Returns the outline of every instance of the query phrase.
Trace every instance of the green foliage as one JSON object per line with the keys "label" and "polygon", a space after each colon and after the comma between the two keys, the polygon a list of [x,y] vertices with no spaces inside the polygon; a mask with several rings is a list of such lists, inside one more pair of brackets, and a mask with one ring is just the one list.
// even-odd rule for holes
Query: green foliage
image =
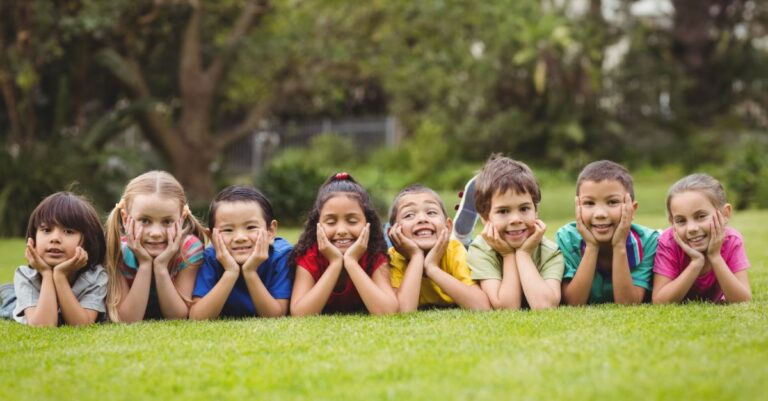
{"label": "green foliage", "polygon": [[284,153],[282,157],[273,160],[262,172],[256,180],[257,186],[270,200],[275,210],[275,214],[280,224],[285,225],[299,225],[303,223],[307,213],[312,206],[318,189],[327,176],[311,165],[306,163],[302,160],[300,152]]}
{"label": "green foliage", "polygon": [[742,138],[740,143],[729,151],[725,174],[725,184],[730,191],[729,198],[736,198],[730,202],[738,209],[744,209],[750,207],[768,208],[768,141],[764,136],[753,135]]}

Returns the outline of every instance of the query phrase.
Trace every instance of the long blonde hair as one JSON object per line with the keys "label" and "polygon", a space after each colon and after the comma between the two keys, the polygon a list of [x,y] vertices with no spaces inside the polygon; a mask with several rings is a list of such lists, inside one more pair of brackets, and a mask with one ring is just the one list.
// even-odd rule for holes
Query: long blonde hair
{"label": "long blonde hair", "polygon": [[205,231],[203,227],[189,210],[187,205],[187,201],[182,185],[170,174],[163,171],[151,171],[140,175],[131,180],[127,185],[120,200],[109,214],[106,225],[107,247],[106,266],[109,279],[107,297],[107,310],[109,318],[115,322],[120,322],[117,307],[124,294],[121,293],[120,281],[122,277],[120,267],[123,262],[123,255],[121,243],[121,237],[124,233],[122,225],[122,210],[128,213],[136,196],[156,194],[162,197],[178,200],[180,209],[185,216],[183,226],[183,236],[191,234],[196,236],[203,241],[205,240]]}

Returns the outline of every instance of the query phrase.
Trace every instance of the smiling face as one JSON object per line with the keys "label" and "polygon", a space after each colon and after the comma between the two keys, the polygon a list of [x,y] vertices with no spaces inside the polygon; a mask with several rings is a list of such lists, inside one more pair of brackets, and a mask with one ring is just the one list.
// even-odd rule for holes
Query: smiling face
{"label": "smiling face", "polygon": [[412,240],[424,251],[429,251],[435,246],[440,233],[447,229],[451,230],[451,221],[447,219],[443,212],[439,201],[432,194],[424,192],[425,193],[415,193],[404,195],[400,198],[396,218],[396,222],[402,226],[403,235]]}
{"label": "smiling face", "polygon": [[[581,207],[582,218],[587,229],[591,231],[595,238],[600,243],[611,243],[613,235],[621,219],[622,213],[622,207],[627,191],[620,181],[614,180],[603,180],[598,182],[586,180],[582,182],[579,188],[579,196]],[[633,208],[637,208],[637,203],[633,201]]]}
{"label": "smiling face", "polygon": [[238,264],[243,265],[254,251],[257,243],[257,236],[259,232],[267,236],[269,243],[273,243],[277,224],[274,220],[267,224],[261,206],[256,202],[239,201],[235,202],[221,202],[216,209],[215,226],[220,233],[228,250]]}
{"label": "smiling face", "polygon": [[[675,231],[680,238],[684,242],[699,252],[706,252],[709,244],[711,225],[716,214],[717,209],[705,195],[697,191],[688,191],[676,194],[670,199],[670,222],[673,226]],[[726,220],[730,215],[730,205],[726,204],[723,209],[723,216]]]}
{"label": "smiling face", "polygon": [[178,200],[166,197],[162,197],[157,194],[146,194],[135,196],[132,202],[129,213],[136,223],[136,228],[141,227],[144,229],[140,240],[142,245],[152,257],[156,257],[162,253],[168,245],[168,239],[167,230],[173,226],[180,219],[181,213],[181,208]]}
{"label": "smiling face", "polygon": [[521,247],[525,240],[535,231],[534,225],[538,215],[534,202],[530,194],[526,193],[519,193],[513,190],[510,190],[503,193],[496,192],[492,197],[490,210],[488,214],[488,220],[495,228],[499,234],[502,240],[506,241],[510,246],[516,249]]}
{"label": "smiling face", "polygon": [[351,246],[358,237],[367,222],[362,208],[359,201],[355,198],[353,194],[340,194],[332,197],[327,200],[322,207],[320,214],[319,221],[327,237],[332,244],[344,253]]}
{"label": "smiling face", "polygon": [[83,237],[81,232],[54,224],[53,225],[41,224],[36,231],[35,240],[35,250],[49,266],[53,267],[73,257],[77,247],[81,245]]}

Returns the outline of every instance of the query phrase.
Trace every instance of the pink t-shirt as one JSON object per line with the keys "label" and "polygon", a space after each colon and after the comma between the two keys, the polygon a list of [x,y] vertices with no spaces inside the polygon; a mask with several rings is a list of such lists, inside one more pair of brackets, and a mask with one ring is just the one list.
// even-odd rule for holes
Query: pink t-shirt
{"label": "pink t-shirt", "polygon": [[[654,273],[673,279],[677,278],[690,263],[690,259],[674,239],[673,228],[670,227],[663,232],[659,238],[653,269]],[[729,269],[735,273],[747,269],[750,265],[743,244],[743,238],[739,232],[731,228],[726,228],[724,241],[721,250],[721,255]],[[715,270],[711,270],[696,279],[688,293],[685,299],[704,299],[714,301],[724,301],[724,295],[716,279]]]}

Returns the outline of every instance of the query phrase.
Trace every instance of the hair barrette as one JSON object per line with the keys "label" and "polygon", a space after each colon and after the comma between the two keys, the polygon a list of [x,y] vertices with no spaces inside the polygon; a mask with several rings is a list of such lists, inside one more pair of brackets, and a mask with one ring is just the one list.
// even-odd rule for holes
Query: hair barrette
{"label": "hair barrette", "polygon": [[346,172],[340,172],[335,175],[335,179],[338,180],[346,180],[350,178],[350,175]]}

